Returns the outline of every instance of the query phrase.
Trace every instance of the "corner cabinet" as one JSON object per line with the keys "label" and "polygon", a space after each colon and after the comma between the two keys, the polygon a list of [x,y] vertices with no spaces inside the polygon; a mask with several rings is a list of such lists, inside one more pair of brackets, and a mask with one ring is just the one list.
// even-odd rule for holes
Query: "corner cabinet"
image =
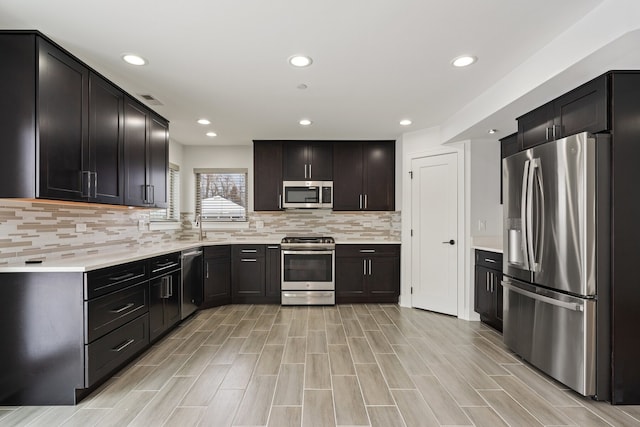
{"label": "corner cabinet", "polygon": [[282,141],[254,141],[254,162],[254,211],[277,211],[282,209],[283,171],[283,145]]}
{"label": "corner cabinet", "polygon": [[481,321],[502,332],[503,297],[502,278],[502,254],[498,253],[481,250],[475,250],[475,279],[474,302],[474,310],[480,315]]}
{"label": "corner cabinet", "polygon": [[229,304],[231,303],[231,246],[226,245],[220,246],[209,246],[204,248],[204,279],[203,290],[204,292],[202,308],[205,308]]}
{"label": "corner cabinet", "polygon": [[[38,198],[56,200],[104,203],[118,205],[125,204],[125,153],[125,92],[105,79],[85,64],[38,32],[28,31],[0,31],[0,49],[3,53],[3,66],[0,70],[0,85],[3,95],[0,100],[0,130],[4,136],[3,155],[0,161],[0,197]],[[164,119],[156,117],[156,125],[149,125],[148,137],[149,151],[144,164],[146,181],[138,185],[155,187],[155,193],[147,188],[148,196],[129,204],[136,206],[166,207],[166,180],[168,137],[168,125]],[[154,114],[147,109],[149,116]]]}
{"label": "corner cabinet", "polygon": [[349,244],[336,245],[335,287],[336,291],[336,303],[397,303],[400,291],[400,246],[393,244],[377,244],[371,245]]}
{"label": "corner cabinet", "polygon": [[138,102],[127,97],[125,102],[124,117],[124,166],[125,204],[131,206],[165,208],[167,201],[167,192],[166,175],[168,168],[168,123]]}
{"label": "corner cabinet", "polygon": [[395,141],[335,141],[334,146],[334,198],[333,209],[347,211],[363,210],[370,211],[391,211],[395,209]]}

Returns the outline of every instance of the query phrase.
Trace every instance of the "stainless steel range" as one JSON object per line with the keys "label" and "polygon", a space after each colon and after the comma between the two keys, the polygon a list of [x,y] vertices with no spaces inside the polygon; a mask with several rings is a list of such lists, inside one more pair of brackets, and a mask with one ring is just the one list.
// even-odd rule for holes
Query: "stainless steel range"
{"label": "stainless steel range", "polygon": [[331,237],[284,237],[281,242],[282,277],[281,284],[281,304],[286,305],[335,305],[335,240]]}

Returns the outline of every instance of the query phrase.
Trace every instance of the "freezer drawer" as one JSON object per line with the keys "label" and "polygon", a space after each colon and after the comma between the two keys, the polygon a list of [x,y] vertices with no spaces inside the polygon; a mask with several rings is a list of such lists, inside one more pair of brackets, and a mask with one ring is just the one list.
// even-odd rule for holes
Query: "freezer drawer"
{"label": "freezer drawer", "polygon": [[502,282],[504,289],[504,330],[503,335],[505,344],[530,363],[569,387],[586,396],[596,395],[596,301],[592,299],[582,299],[514,281],[507,278]]}

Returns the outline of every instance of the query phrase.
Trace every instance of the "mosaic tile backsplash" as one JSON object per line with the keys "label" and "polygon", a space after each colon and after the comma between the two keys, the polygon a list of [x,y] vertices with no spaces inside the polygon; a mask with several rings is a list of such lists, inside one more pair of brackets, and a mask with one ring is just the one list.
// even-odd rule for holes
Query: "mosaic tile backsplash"
{"label": "mosaic tile backsplash", "polygon": [[[193,213],[183,213],[182,229],[149,231],[147,226],[142,232],[138,227],[139,220],[149,223],[149,211],[142,209],[132,209],[69,203],[65,204],[48,202],[15,200],[0,200],[0,264],[23,262],[27,259],[53,259],[120,251],[125,248],[160,244],[175,240],[197,240],[199,232],[192,227]],[[263,241],[272,240],[276,242],[285,235],[329,235],[340,241],[400,241],[400,212],[335,212],[323,210],[266,213],[262,212],[249,214],[249,228],[237,230],[206,230],[206,241],[237,242]],[[86,231],[76,231],[76,224],[86,224]]]}

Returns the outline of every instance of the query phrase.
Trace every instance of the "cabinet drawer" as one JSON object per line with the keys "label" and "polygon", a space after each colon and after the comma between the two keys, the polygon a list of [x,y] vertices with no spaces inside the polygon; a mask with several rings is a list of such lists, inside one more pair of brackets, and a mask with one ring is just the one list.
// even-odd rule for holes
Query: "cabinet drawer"
{"label": "cabinet drawer", "polygon": [[151,277],[156,277],[160,275],[163,275],[176,269],[181,267],[181,253],[179,252],[169,254],[160,256],[159,256],[150,260],[150,273]]}
{"label": "cabinet drawer", "polygon": [[233,245],[232,249],[233,257],[236,258],[257,258],[265,256],[265,245]]}
{"label": "cabinet drawer", "polygon": [[119,265],[89,272],[85,274],[85,289],[84,296],[86,300],[98,297],[127,287],[147,279],[148,275],[147,263],[144,261],[139,261],[131,263]]}
{"label": "cabinet drawer", "polygon": [[204,248],[204,258],[230,258],[231,254],[230,245],[223,245],[221,246],[210,246]]}
{"label": "cabinet drawer", "polygon": [[89,387],[102,378],[117,368],[135,355],[149,344],[149,339],[148,332],[149,328],[148,319],[148,314],[145,314],[124,325],[92,343],[85,346],[85,386]]}
{"label": "cabinet drawer", "polygon": [[340,245],[336,245],[336,256],[380,256],[384,255],[389,256],[399,256],[400,250],[399,245],[393,244],[374,244],[370,245],[350,244],[342,244]]}
{"label": "cabinet drawer", "polygon": [[147,281],[92,300],[85,302],[85,313],[87,313],[87,326],[85,339],[85,343],[89,343],[97,339],[148,311],[148,288]]}
{"label": "cabinet drawer", "polygon": [[477,266],[481,266],[498,271],[502,271],[502,263],[503,255],[500,253],[482,250],[475,250],[475,263]]}

